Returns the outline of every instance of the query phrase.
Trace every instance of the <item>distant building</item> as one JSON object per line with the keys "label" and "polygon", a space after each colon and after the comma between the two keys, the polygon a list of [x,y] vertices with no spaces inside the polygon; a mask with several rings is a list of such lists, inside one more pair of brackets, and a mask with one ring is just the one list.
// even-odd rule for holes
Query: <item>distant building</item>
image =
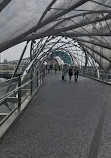
{"label": "distant building", "polygon": [[7,64],[7,59],[4,59],[4,62],[2,63]]}

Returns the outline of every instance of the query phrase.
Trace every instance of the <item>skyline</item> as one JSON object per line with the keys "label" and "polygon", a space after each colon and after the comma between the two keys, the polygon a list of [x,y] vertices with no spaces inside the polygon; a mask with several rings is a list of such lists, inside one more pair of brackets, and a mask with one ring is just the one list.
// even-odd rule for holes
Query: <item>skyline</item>
{"label": "skyline", "polygon": [[[27,42],[22,42],[24,43],[19,44],[4,51],[0,53],[0,62],[3,62],[5,58],[6,60],[7,58],[7,62],[8,61],[18,60],[20,57],[26,43]],[[26,51],[23,57],[24,58],[25,58],[29,57],[30,51],[30,44],[28,44]]]}

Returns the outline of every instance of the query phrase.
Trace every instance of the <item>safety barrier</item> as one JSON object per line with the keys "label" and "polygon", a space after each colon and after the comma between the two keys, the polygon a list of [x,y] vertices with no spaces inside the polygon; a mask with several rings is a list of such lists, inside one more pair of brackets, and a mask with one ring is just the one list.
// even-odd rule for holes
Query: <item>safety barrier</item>
{"label": "safety barrier", "polygon": [[92,70],[84,70],[83,72],[83,69],[80,73],[81,75],[95,79],[106,83],[111,84],[111,73],[99,72]]}
{"label": "safety barrier", "polygon": [[[16,77],[11,80],[11,79],[5,81],[0,83],[0,97],[1,95],[0,100],[0,126],[2,125],[15,110],[20,110],[22,105],[23,103],[24,105],[25,100],[28,98],[29,101],[35,93],[36,93],[43,81],[44,76],[45,74],[45,70],[41,69],[43,70],[38,70],[35,74],[27,73],[28,74],[23,77],[23,76]],[[10,81],[12,82],[9,88]],[[7,93],[7,89],[8,87],[8,91]],[[23,79],[23,80],[21,79],[22,77]]]}

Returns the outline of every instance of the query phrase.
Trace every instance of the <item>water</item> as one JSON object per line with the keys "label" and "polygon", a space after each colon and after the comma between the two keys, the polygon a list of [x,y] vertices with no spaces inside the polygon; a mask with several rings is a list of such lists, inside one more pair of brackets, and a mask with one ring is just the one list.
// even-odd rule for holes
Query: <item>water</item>
{"label": "water", "polygon": [[0,82],[6,81],[8,79],[2,78],[0,78]]}

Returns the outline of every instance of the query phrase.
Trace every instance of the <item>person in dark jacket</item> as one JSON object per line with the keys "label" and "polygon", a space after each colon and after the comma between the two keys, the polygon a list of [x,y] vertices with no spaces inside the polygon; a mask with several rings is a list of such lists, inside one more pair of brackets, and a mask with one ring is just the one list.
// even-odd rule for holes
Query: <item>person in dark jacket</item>
{"label": "person in dark jacket", "polygon": [[74,72],[75,77],[75,81],[79,80],[78,79],[79,70],[78,67],[75,67]]}
{"label": "person in dark jacket", "polygon": [[73,72],[73,67],[71,65],[69,68],[69,80],[71,83]]}

